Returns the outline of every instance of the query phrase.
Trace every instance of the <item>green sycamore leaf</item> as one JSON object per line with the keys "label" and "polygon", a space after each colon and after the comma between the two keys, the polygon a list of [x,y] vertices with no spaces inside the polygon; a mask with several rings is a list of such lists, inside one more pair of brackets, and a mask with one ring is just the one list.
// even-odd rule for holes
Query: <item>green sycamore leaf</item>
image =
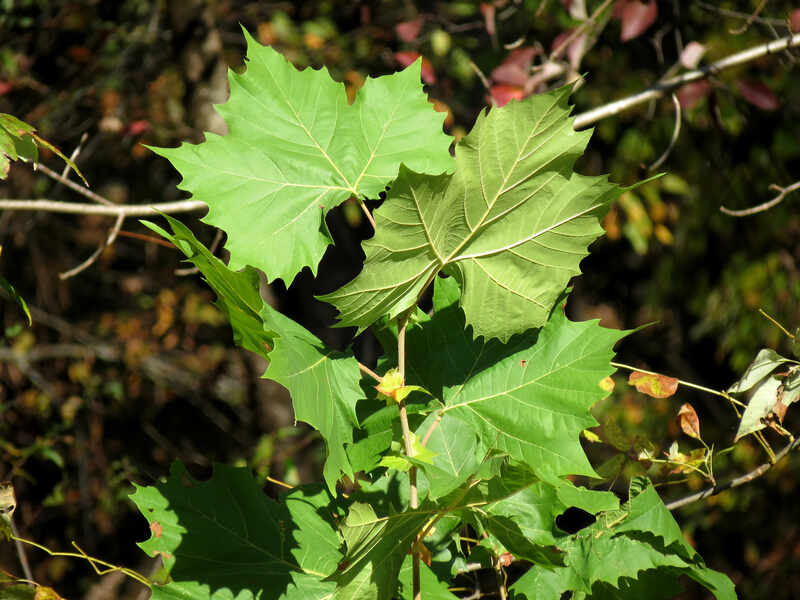
{"label": "green sycamore leaf", "polygon": [[38,158],[37,147],[32,135],[37,129],[9,114],[0,113],[0,179],[6,179],[10,168],[10,161],[25,160],[35,162]]}
{"label": "green sycamore leaf", "polygon": [[351,505],[347,518],[341,529],[347,550],[339,571],[332,579],[336,581],[337,589],[333,597],[337,600],[389,600],[394,594],[400,569],[411,543],[430,516],[430,513],[410,511],[378,517],[370,504],[356,502]]}
{"label": "green sycamore leaf", "polygon": [[324,467],[325,480],[332,491],[341,473],[351,477],[353,473],[344,445],[353,441],[353,429],[358,426],[354,405],[365,396],[359,385],[361,374],[357,362],[351,353],[340,353],[327,348],[318,338],[291,319],[281,314],[264,301],[260,295],[258,273],[250,267],[235,272],[210,253],[180,221],[165,215],[172,229],[172,234],[152,223],[143,223],[175,244],[201,272],[218,297],[217,305],[227,315],[232,326],[236,343],[267,358],[270,364],[263,376],[278,382],[291,392],[296,419],[306,422],[319,430],[326,442],[329,454]]}
{"label": "green sycamore leaf", "polygon": [[[411,459],[420,469],[427,479],[429,486],[429,498],[434,501],[448,494],[457,488],[476,472],[479,466],[478,443],[472,427],[463,421],[448,418],[440,421],[433,430],[424,448],[433,453],[432,460],[426,462],[420,461],[418,455]],[[431,413],[416,431],[415,439],[422,439],[437,420],[437,413]]]}
{"label": "green sycamore leaf", "polygon": [[585,149],[592,131],[574,132],[568,104],[569,88],[564,88],[482,113],[471,131],[456,146],[456,169],[454,175],[423,175],[402,167],[385,203],[375,212],[376,236],[364,243],[366,261],[362,272],[344,287],[320,298],[333,304],[340,310],[340,325],[365,328],[387,313],[392,319],[412,307],[440,270],[457,277],[463,290],[460,302],[476,335],[507,341],[513,334],[544,325],[552,307],[571,277],[580,273],[579,264],[591,242],[604,232],[598,221],[622,190],[604,177],[588,177],[573,173],[573,164]]}
{"label": "green sycamore leaf", "polygon": [[[556,308],[535,341],[469,378],[463,386],[454,388],[444,399],[446,407],[443,418],[454,417],[471,424],[484,445],[508,453],[511,457],[528,465],[536,474],[545,479],[570,474],[596,476],[586,457],[579,440],[580,431],[598,424],[590,412],[590,407],[609,393],[600,387],[600,382],[615,370],[609,364],[613,356],[613,345],[628,332],[601,328],[596,321],[570,322],[561,310]],[[501,356],[507,348],[495,347]]]}
{"label": "green sycamore leaf", "polygon": [[[181,463],[174,463],[168,480],[155,486],[137,486],[131,498],[150,525],[151,537],[138,545],[149,555],[161,557],[172,578],[171,584],[153,587],[153,599],[220,600],[224,599],[255,600],[299,598],[295,586],[306,584],[317,590],[327,589],[328,598],[334,586],[322,581],[334,572],[341,559],[340,540],[332,525],[333,511],[330,496],[322,488],[294,489],[277,502],[264,495],[248,469],[216,465],[211,479],[200,483],[190,477]],[[307,598],[324,598],[322,594],[308,594]]]}
{"label": "green sycamore leaf", "polygon": [[260,45],[244,30],[247,46],[247,70],[240,74],[229,72],[230,100],[217,108],[230,129],[227,137],[206,133],[206,141],[198,145],[184,144],[177,148],[152,148],[157,153],[167,158],[184,177],[179,187],[210,206],[205,221],[226,231],[233,268],[251,265],[264,271],[270,280],[278,277],[289,283],[302,268],[308,266],[314,273],[323,254],[332,241],[324,221],[326,212],[352,196],[375,198],[396,175],[401,162],[421,172],[438,173],[452,170],[453,162],[448,150],[451,140],[442,130],[444,115],[435,111],[422,90],[419,61],[400,73],[373,79],[368,77],[352,105],[348,105],[344,84],[333,81],[325,68],[298,70],[274,49]]}
{"label": "green sycamore leaf", "polygon": [[[597,595],[601,598],[627,598],[631,600],[649,596],[639,595],[644,587],[658,590],[656,583],[676,580],[679,575],[684,574],[702,584],[713,593],[718,600],[734,600],[736,596],[733,584],[725,575],[710,570],[703,564],[702,560],[683,538],[678,526],[650,483],[642,478],[635,478],[631,483],[630,499],[621,510],[613,510],[600,514],[594,524],[568,536],[563,536],[555,541],[555,546],[564,553],[564,567],[535,565],[511,587],[515,597],[540,600],[558,600],[566,590],[594,598],[595,585],[600,584]],[[641,577],[645,583],[639,585],[634,581]],[[666,597],[658,593],[657,598]]]}

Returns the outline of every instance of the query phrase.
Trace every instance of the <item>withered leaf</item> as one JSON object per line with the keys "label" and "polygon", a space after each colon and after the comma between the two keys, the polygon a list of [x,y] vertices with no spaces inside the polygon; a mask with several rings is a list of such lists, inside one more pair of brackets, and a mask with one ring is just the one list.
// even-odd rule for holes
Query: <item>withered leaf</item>
{"label": "withered leaf", "polygon": [[700,428],[698,415],[692,405],[688,403],[684,403],[679,409],[678,414],[679,423],[682,430],[685,434],[696,439],[700,439]]}
{"label": "withered leaf", "polygon": [[629,384],[635,386],[638,391],[655,398],[664,398],[672,396],[676,392],[678,385],[678,379],[659,374],[644,373],[639,371],[635,371],[630,374],[628,381]]}

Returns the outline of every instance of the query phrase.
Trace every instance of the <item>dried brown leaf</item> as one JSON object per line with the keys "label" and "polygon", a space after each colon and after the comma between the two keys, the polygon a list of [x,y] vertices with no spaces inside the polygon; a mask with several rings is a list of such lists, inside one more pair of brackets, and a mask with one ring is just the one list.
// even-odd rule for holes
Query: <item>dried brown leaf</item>
{"label": "dried brown leaf", "polygon": [[651,374],[638,371],[634,371],[629,375],[628,384],[635,386],[638,391],[655,398],[664,398],[672,396],[676,392],[678,385],[678,379],[659,374]]}
{"label": "dried brown leaf", "polygon": [[682,430],[686,435],[697,439],[701,439],[699,420],[698,416],[692,405],[688,403],[684,403],[679,409],[678,414],[679,423]]}

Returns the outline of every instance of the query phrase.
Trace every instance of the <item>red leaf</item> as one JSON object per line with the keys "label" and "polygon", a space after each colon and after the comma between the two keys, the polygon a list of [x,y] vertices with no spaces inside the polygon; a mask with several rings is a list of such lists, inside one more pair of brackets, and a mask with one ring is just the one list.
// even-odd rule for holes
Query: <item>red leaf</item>
{"label": "red leaf", "polygon": [[621,19],[625,7],[630,0],[617,0],[614,4],[612,11],[612,17]]}
{"label": "red leaf", "polygon": [[757,107],[767,111],[775,111],[779,106],[779,100],[769,88],[764,83],[757,81],[749,81],[739,80],[736,85],[745,100]]}
{"label": "red leaf", "polygon": [[622,22],[621,36],[620,38],[623,43],[639,36],[647,30],[655,21],[658,15],[658,9],[655,0],[646,4],[637,0],[627,2],[622,10],[621,18]]}
{"label": "red leaf", "polygon": [[506,85],[495,85],[490,88],[490,93],[496,105],[499,107],[506,105],[511,99],[520,100],[524,99],[524,89],[518,86]]}
{"label": "red leaf", "polygon": [[708,96],[712,89],[711,84],[705,80],[701,80],[695,82],[689,83],[681,87],[677,94],[680,104],[682,108],[690,109],[694,107],[699,101]]}
{"label": "red leaf", "polygon": [[494,4],[484,2],[480,4],[480,10],[485,20],[485,24],[487,32],[490,36],[494,36],[496,33],[496,25],[495,16],[496,10]]}
{"label": "red leaf", "polygon": [[150,129],[150,122],[146,120],[136,120],[129,123],[127,127],[127,133],[132,136],[136,136]]}
{"label": "red leaf", "polygon": [[[419,53],[412,51],[401,51],[394,54],[395,60],[404,68],[416,61],[421,56]],[[422,79],[425,83],[432,84],[436,83],[436,78],[434,70],[430,62],[422,55],[421,75]]]}
{"label": "red leaf", "polygon": [[680,408],[678,412],[678,416],[681,429],[686,435],[700,440],[700,430],[699,419],[695,410],[692,405],[688,403],[684,403]]}
{"label": "red leaf", "polygon": [[790,28],[792,33],[796,33],[800,32],[800,8],[792,11],[789,16]]}
{"label": "red leaf", "polygon": [[0,80],[0,96],[4,95],[9,92],[13,89],[13,84],[9,82]]}
{"label": "red leaf", "polygon": [[394,27],[397,35],[403,42],[410,43],[414,41],[418,35],[424,22],[424,17],[418,17],[417,19],[410,21],[399,23]]}
{"label": "red leaf", "polygon": [[533,47],[522,47],[513,50],[498,67],[493,70],[491,74],[491,79],[497,83],[523,87],[529,78],[532,61],[537,52]]}
{"label": "red leaf", "polygon": [[674,378],[659,374],[644,373],[639,371],[634,371],[629,375],[628,383],[635,386],[638,391],[655,398],[665,398],[671,396],[676,392],[678,385],[678,380]]}

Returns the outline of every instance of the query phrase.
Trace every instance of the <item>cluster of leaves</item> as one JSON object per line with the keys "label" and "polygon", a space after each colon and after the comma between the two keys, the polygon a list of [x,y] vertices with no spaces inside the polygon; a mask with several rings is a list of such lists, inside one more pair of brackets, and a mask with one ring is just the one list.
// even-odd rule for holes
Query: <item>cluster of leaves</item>
{"label": "cluster of leaves", "polygon": [[[221,109],[231,134],[171,150],[157,149],[183,173],[182,187],[210,205],[207,221],[227,231],[231,266],[215,258],[180,221],[167,217],[170,230],[147,224],[186,254],[218,295],[217,305],[230,320],[236,343],[270,361],[264,376],[283,384],[291,393],[296,417],[318,429],[326,442],[325,488],[296,488],[278,502],[267,499],[247,471],[218,466],[209,482],[192,481],[178,463],[166,483],[138,489],[132,499],[149,521],[152,535],[142,548],[162,557],[172,580],[154,588],[154,598],[211,598],[224,588],[235,596],[271,598],[388,598],[411,595],[402,575],[409,549],[432,567],[421,579],[449,598],[445,583],[465,567],[461,534],[467,526],[482,540],[469,556],[490,569],[504,556],[531,562],[530,570],[510,588],[520,598],[560,598],[564,590],[591,597],[667,597],[681,573],[695,579],[721,598],[736,597],[726,576],[710,571],[688,544],[649,482],[635,479],[624,506],[614,494],[577,487],[565,476],[596,476],[579,442],[580,431],[597,424],[588,409],[607,393],[601,384],[610,373],[614,344],[627,333],[567,319],[562,309],[567,284],[592,241],[602,233],[598,221],[621,191],[604,177],[583,177],[572,170],[591,133],[573,131],[565,88],[484,113],[450,156],[441,116],[428,106],[420,85],[419,62],[395,75],[367,80],[352,104],[324,70],[299,72],[273,50],[248,37],[248,70],[230,76],[231,98]],[[376,234],[366,244],[364,270],[349,284],[323,297],[340,308],[341,324],[372,329],[384,347],[379,388],[388,405],[381,407],[352,351],[335,351],[261,299],[258,271],[290,281],[304,266],[315,270],[330,240],[324,213],[349,198],[374,199],[387,188],[387,199],[375,212]],[[570,507],[591,513],[595,523],[570,535],[555,522]],[[433,283],[433,314],[423,313],[416,304]],[[407,411],[410,415],[404,455],[394,449]],[[338,493],[337,483],[343,475],[356,484],[349,497]]]}

